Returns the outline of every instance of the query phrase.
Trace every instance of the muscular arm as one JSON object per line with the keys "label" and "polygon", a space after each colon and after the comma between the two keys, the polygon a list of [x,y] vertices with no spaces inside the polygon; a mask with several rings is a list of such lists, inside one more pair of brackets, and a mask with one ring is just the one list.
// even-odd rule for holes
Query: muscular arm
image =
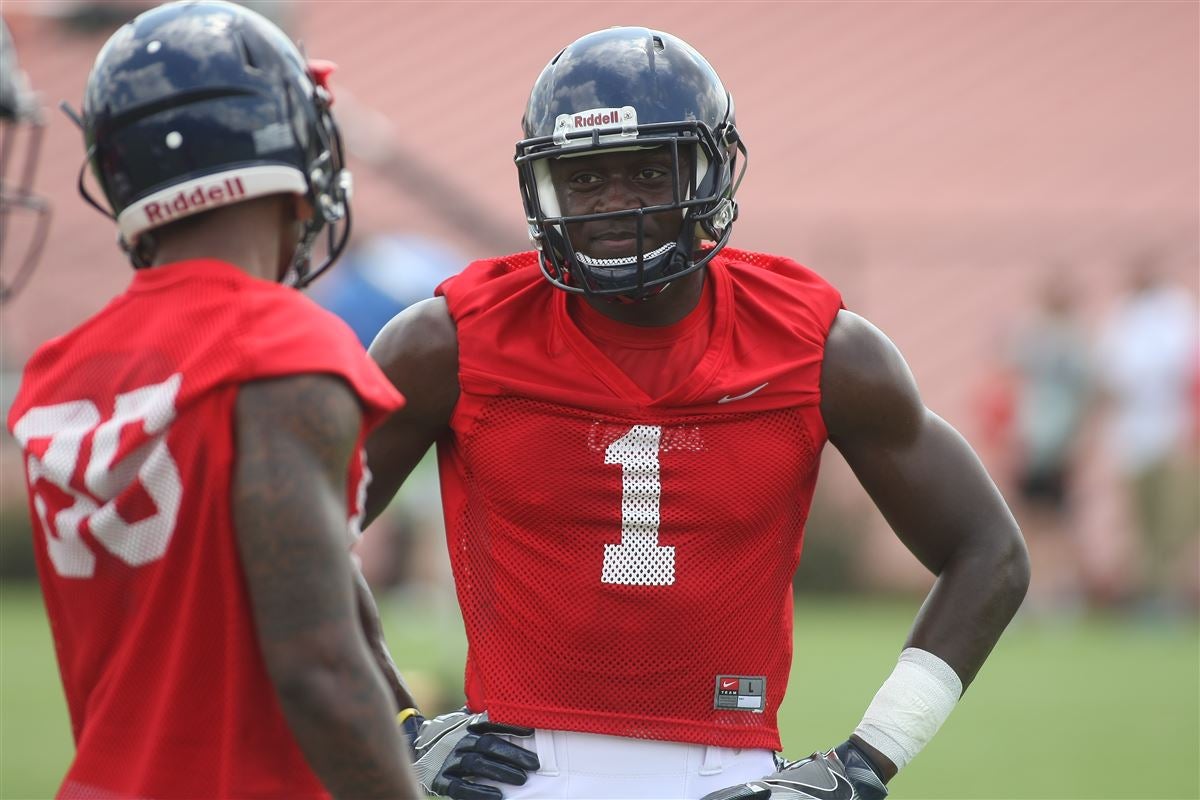
{"label": "muscular arm", "polygon": [[880,331],[859,316],[841,310],[828,337],[821,380],[821,410],[832,441],[902,542],[936,578],[905,644],[931,652],[950,665],[967,688],[1022,601],[1029,581],[1029,561],[1022,536],[1007,506],[969,445],[954,429],[924,406],[910,371],[897,349]]}
{"label": "muscular arm", "polygon": [[387,324],[372,343],[369,353],[407,401],[407,405],[374,430],[367,443],[367,462],[373,474],[367,493],[365,523],[373,521],[382,511],[436,439],[445,432],[459,393],[457,335],[455,326],[443,298],[433,298],[410,306]]}
{"label": "muscular arm", "polygon": [[357,565],[352,565],[360,623],[373,659],[381,671],[398,709],[416,708],[417,704],[415,699],[395,663],[386,644],[379,612],[376,602],[364,575]]}
{"label": "muscular arm", "polygon": [[240,389],[237,402],[237,460],[233,492],[234,517],[238,546],[263,659],[290,729],[315,772],[334,797],[387,798],[422,796],[412,775],[383,675],[372,663],[359,622],[351,563],[347,550],[346,479],[362,421],[358,402],[345,384],[330,376],[298,376],[247,384]]}

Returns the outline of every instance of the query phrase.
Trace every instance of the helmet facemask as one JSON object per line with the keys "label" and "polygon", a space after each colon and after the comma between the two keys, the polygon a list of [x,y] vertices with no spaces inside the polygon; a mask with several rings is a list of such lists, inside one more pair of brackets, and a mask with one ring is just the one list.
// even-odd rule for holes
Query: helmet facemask
{"label": "helmet facemask", "polygon": [[[6,26],[0,20],[0,264],[4,267],[0,282],[0,303],[9,300],[19,291],[36,266],[48,233],[51,209],[48,201],[34,191],[34,182],[45,125],[37,95],[29,88],[26,76],[18,67],[12,41]],[[13,241],[21,244],[10,248]]]}
{"label": "helmet facemask", "polygon": [[[308,285],[330,268],[345,249],[352,228],[351,197],[353,184],[351,173],[345,167],[345,157],[342,138],[329,110],[332,98],[322,81],[315,89],[314,105],[318,119],[314,128],[320,141],[318,157],[313,160],[308,173],[306,198],[313,206],[313,215],[304,224],[304,232],[284,280],[286,284],[302,288]],[[321,263],[314,269],[311,264],[314,247],[323,229],[326,234],[326,247]],[[320,82],[325,79],[318,73]]]}
{"label": "helmet facemask", "polygon": [[[734,196],[745,170],[746,148],[736,130],[733,99],[710,64],[691,45],[668,33],[641,27],[617,27],[596,31],[575,40],[550,60],[533,85],[522,122],[524,137],[517,145],[515,157],[529,231],[545,276],[556,287],[571,292],[636,300],[650,298],[678,278],[700,269],[727,243],[738,210]],[[660,148],[670,155],[674,176],[669,199],[666,185],[647,186],[648,196],[631,192],[629,202],[652,202],[656,205],[610,212],[607,205],[593,205],[605,213],[566,215],[560,207],[549,165],[553,159],[641,148]],[[636,248],[598,246],[600,250],[621,255],[632,249],[628,258],[595,258],[593,253],[580,253],[571,239],[572,226],[595,225],[597,220],[623,220],[613,226],[618,235],[637,229]],[[647,224],[653,214],[678,214],[679,230],[672,235]],[[709,247],[698,246],[703,239],[714,243]],[[573,202],[571,211],[587,210]]]}

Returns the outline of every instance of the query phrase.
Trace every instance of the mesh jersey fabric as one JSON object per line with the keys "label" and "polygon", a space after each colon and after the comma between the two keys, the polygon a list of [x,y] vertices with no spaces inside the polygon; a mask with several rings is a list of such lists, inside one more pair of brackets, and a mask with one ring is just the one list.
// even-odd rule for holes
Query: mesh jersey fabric
{"label": "mesh jersey fabric", "polygon": [[[38,568],[76,741],[76,755],[59,791],[59,797],[247,798],[328,796],[288,730],[258,648],[232,522],[231,485],[235,459],[235,403],[239,385],[256,379],[317,372],[338,376],[358,395],[363,411],[363,433],[403,402],[345,325],[294,290],[250,277],[232,265],[214,261],[187,261],[137,272],[129,288],[83,325],[37,350],[27,367],[8,422],[25,451]],[[348,545],[361,505],[364,464],[353,458],[347,475]]]}
{"label": "mesh jersey fabric", "polygon": [[[450,554],[469,644],[465,683],[469,707],[503,723],[731,747],[780,749],[776,713],[785,691],[792,653],[792,575],[799,561],[805,523],[826,433],[819,410],[819,376],[826,335],[842,302],[836,290],[813,272],[785,258],[725,249],[708,266],[714,297],[712,329],[706,349],[688,376],[656,398],[649,395],[598,350],[569,319],[566,295],[541,278],[534,252],[474,263],[439,288],[458,328],[460,392],[448,436],[439,441],[439,464]],[[761,680],[764,701],[758,711],[716,708],[719,676]]]}
{"label": "mesh jersey fabric", "polygon": [[649,396],[659,396],[686,377],[702,357],[712,332],[713,292],[711,282],[705,280],[698,305],[682,319],[670,325],[654,327],[638,327],[616,322],[590,306],[582,296],[572,295],[567,298],[567,309],[572,321],[602,353]]}

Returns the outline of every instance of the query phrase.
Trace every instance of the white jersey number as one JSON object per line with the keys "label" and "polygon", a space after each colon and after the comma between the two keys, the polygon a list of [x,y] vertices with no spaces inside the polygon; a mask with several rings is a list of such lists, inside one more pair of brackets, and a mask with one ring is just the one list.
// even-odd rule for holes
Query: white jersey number
{"label": "white jersey number", "polygon": [[[140,566],[162,557],[174,531],[183,491],[177,466],[166,445],[165,431],[176,415],[175,402],[183,376],[177,373],[163,382],[116,396],[113,417],[103,421],[94,402],[84,400],[32,408],[15,423],[14,434],[26,453],[26,467],[36,513],[47,538],[48,555],[56,571],[62,576],[84,578],[94,575],[96,556],[80,535],[80,525],[87,519],[92,534],[108,551],[131,566]],[[113,499],[136,480],[155,504],[154,514],[131,523],[121,518]],[[142,424],[149,440],[114,464],[124,426]],[[91,454],[83,474],[87,492],[76,490],[71,484],[85,439],[92,435]],[[38,482],[42,479],[71,502],[51,517],[45,487]],[[38,440],[49,440],[40,457],[30,450],[29,443]]]}
{"label": "white jersey number", "polygon": [[629,585],[672,585],[675,580],[675,547],[659,545],[661,480],[660,475],[659,448],[662,432],[661,426],[636,425],[620,438],[611,443],[605,451],[605,464],[620,464],[622,468],[622,527],[620,544],[605,544],[602,577],[602,583]]}

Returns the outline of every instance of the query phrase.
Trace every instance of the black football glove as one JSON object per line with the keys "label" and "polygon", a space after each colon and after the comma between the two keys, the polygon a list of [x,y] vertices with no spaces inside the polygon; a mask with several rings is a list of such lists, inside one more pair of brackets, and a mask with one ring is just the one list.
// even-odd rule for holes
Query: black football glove
{"label": "black football glove", "polygon": [[486,713],[470,714],[463,709],[426,720],[418,714],[407,717],[401,724],[412,748],[415,773],[421,786],[429,796],[443,796],[459,800],[502,800],[504,794],[497,788],[476,783],[474,779],[485,779],[512,785],[524,785],[529,772],[538,770],[540,763],[535,753],[504,739],[501,735],[524,738],[533,736],[534,729],[489,722]]}
{"label": "black football glove", "polygon": [[762,779],[715,791],[704,796],[701,800],[797,800],[881,800],[887,796],[887,790],[858,750],[856,758],[863,758],[872,780],[860,784],[850,776],[839,755],[840,747],[825,753],[815,753],[806,759],[780,763],[778,771]]}
{"label": "black football glove", "polygon": [[851,739],[829,751],[839,759],[854,790],[856,798],[863,800],[882,800],[887,797],[888,793],[885,783],[868,757]]}

